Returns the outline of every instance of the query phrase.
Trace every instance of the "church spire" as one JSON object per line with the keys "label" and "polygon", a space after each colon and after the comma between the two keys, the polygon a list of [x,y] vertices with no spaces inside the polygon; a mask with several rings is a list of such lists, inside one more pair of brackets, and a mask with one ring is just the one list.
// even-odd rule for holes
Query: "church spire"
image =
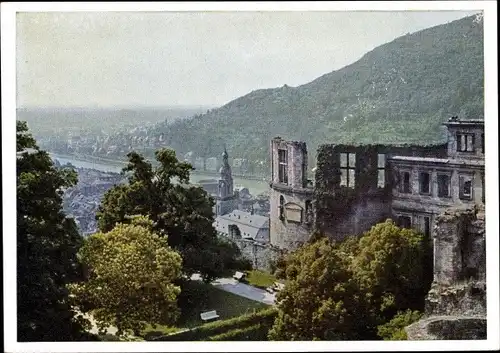
{"label": "church spire", "polygon": [[222,179],[232,179],[231,170],[228,160],[228,155],[225,144],[224,147],[224,151],[222,154],[222,165],[220,169],[221,180]]}
{"label": "church spire", "polygon": [[224,143],[224,151],[222,155],[223,160],[224,164],[228,164],[228,154],[226,149],[226,145]]}
{"label": "church spire", "polygon": [[236,206],[233,185],[233,181],[231,168],[228,159],[228,155],[225,144],[224,146],[224,150],[222,154],[222,164],[220,170],[220,175],[218,183],[218,194],[216,200],[216,215],[221,215],[226,214],[234,210]]}

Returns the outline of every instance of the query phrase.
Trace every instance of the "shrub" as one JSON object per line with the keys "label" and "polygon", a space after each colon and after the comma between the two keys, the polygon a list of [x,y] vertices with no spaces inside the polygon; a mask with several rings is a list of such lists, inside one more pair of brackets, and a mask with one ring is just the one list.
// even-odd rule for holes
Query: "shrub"
{"label": "shrub", "polygon": [[378,336],[385,340],[407,340],[407,336],[404,328],[417,321],[422,317],[422,313],[415,311],[408,310],[404,312],[399,312],[388,322],[384,324],[377,327],[377,332]]}
{"label": "shrub", "polygon": [[258,288],[265,289],[270,286],[276,281],[277,281],[276,277],[269,273],[257,270],[254,270],[247,273],[246,282],[247,283]]}
{"label": "shrub", "polygon": [[208,338],[209,341],[263,341],[267,340],[267,334],[270,328],[268,325],[258,324],[239,329],[235,329],[218,335],[214,336]]}
{"label": "shrub", "polygon": [[100,341],[120,341],[120,338],[118,336],[111,334],[102,334],[104,335],[99,335],[98,337]]}

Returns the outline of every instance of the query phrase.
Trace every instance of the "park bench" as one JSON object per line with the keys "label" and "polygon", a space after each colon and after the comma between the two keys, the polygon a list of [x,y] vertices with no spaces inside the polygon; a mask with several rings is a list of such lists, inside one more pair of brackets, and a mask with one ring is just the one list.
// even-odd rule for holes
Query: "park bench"
{"label": "park bench", "polygon": [[219,316],[214,309],[213,311],[209,311],[201,313],[200,316],[203,321],[208,321],[214,319],[218,319],[219,317]]}
{"label": "park bench", "polygon": [[239,281],[240,281],[245,278],[245,273],[237,271],[233,276],[233,278]]}
{"label": "park bench", "polygon": [[273,287],[274,291],[278,292],[282,290],[283,289],[285,285],[283,283],[275,282],[274,281]]}

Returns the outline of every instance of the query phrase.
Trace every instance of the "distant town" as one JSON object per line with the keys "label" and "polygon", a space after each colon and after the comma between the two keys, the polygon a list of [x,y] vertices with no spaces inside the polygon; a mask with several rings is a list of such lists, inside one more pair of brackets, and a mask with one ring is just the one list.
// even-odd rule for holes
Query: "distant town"
{"label": "distant town", "polygon": [[[140,13],[16,13],[19,59],[17,63],[21,102],[51,100],[43,105],[17,107],[16,142],[17,342],[90,341],[167,342],[294,341],[314,343],[318,341],[447,341],[491,339],[492,313],[487,307],[486,258],[486,206],[493,197],[486,180],[487,141],[497,142],[493,131],[485,129],[483,12],[358,12],[275,12]],[[262,88],[267,79],[285,67],[290,80],[310,67],[323,73],[305,84]],[[219,107],[159,106],[159,99],[171,102],[222,101],[234,97]],[[348,65],[332,63],[340,53],[352,62]],[[124,109],[124,101],[141,103]],[[75,105],[88,99],[88,107]]]}

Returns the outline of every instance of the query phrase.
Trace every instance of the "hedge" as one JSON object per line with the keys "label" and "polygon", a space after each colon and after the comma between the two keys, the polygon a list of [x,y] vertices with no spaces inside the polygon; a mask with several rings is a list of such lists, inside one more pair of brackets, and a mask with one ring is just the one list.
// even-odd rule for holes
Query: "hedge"
{"label": "hedge", "polygon": [[238,329],[245,329],[260,324],[268,330],[274,322],[277,312],[275,308],[271,308],[248,314],[227,320],[214,322],[203,325],[193,329],[169,335],[156,337],[150,339],[156,341],[202,341],[209,340],[209,338],[234,331]]}
{"label": "hedge", "polygon": [[257,324],[246,328],[236,329],[218,335],[207,338],[210,341],[263,341],[267,340],[267,334],[270,327],[267,325],[261,324]]}

